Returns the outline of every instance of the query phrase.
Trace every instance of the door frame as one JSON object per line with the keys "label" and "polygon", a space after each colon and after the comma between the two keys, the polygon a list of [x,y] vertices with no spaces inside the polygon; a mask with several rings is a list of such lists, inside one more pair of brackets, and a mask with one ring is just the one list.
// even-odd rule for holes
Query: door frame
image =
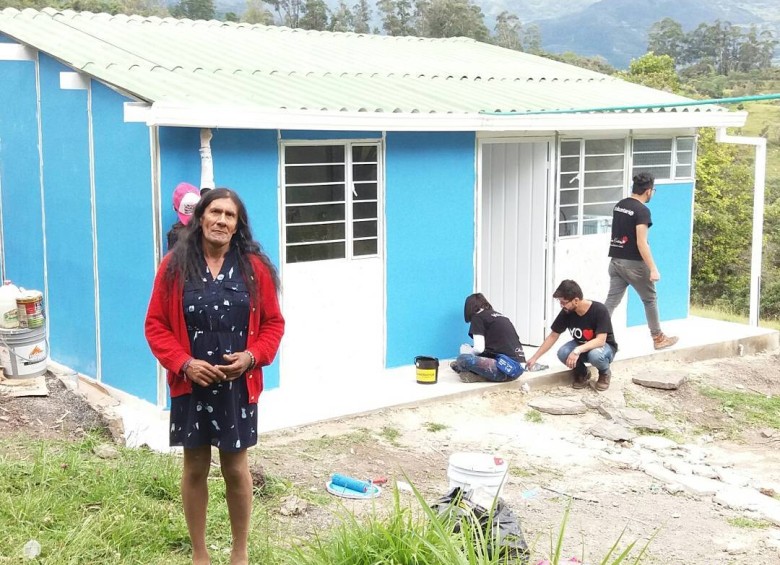
{"label": "door frame", "polygon": [[[482,263],[483,235],[485,227],[482,219],[482,201],[485,188],[482,181],[483,177],[483,145],[490,144],[546,143],[548,148],[547,173],[547,182],[545,198],[546,205],[544,241],[544,251],[545,255],[543,292],[545,297],[551,294],[553,286],[555,229],[557,224],[551,216],[551,211],[555,211],[555,178],[557,159],[557,137],[553,134],[540,136],[477,136],[476,167],[476,185],[474,207],[475,220],[474,281],[474,290],[481,288],[484,278],[484,274],[481,267]],[[547,336],[553,315],[552,301],[545,299],[543,313],[543,335]]]}

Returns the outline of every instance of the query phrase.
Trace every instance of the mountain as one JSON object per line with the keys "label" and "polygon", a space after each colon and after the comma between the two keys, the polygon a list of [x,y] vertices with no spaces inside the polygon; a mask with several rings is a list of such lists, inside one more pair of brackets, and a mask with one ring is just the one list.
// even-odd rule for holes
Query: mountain
{"label": "mountain", "polygon": [[[505,11],[516,15],[525,27],[533,23],[540,27],[543,49],[553,53],[573,52],[580,55],[604,57],[613,67],[626,68],[631,60],[645,54],[647,47],[647,33],[652,24],[668,16],[682,24],[684,31],[690,31],[702,23],[711,24],[717,20],[737,25],[755,24],[772,30],[776,38],[780,40],[780,1],[775,0],[520,0],[471,0],[482,8],[488,30],[492,30],[497,16]],[[229,12],[240,14],[245,10],[245,0],[214,0],[218,14]],[[375,27],[382,28],[375,0],[369,0],[373,13]],[[339,0],[325,0],[332,11],[337,8]],[[350,8],[358,0],[344,0]]]}
{"label": "mountain", "polygon": [[652,24],[666,17],[679,22],[685,31],[690,31],[702,23],[712,23],[717,20],[726,21],[735,24],[771,26],[777,38],[780,28],[780,2],[770,4],[764,1],[736,0],[732,1],[714,0],[706,3],[698,0],[602,0],[590,3],[578,12],[535,20],[541,31],[543,49],[555,53],[570,51],[582,55],[603,57],[612,65],[621,68],[627,67],[631,59],[645,54],[647,46],[647,33]]}

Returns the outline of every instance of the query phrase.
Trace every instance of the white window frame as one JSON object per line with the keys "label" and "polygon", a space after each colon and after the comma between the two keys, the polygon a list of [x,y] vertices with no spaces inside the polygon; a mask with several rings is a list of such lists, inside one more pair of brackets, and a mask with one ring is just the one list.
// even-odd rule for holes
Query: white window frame
{"label": "white window frame", "polygon": [[[583,224],[587,221],[592,222],[593,220],[585,217],[584,211],[585,203],[585,191],[607,188],[614,188],[611,186],[585,187],[586,157],[585,147],[587,141],[623,141],[623,152],[611,154],[597,154],[602,157],[617,156],[622,155],[623,161],[622,169],[621,196],[616,202],[625,195],[626,175],[629,166],[628,153],[630,147],[628,138],[624,136],[618,137],[593,137],[559,138],[557,145],[556,203],[556,238],[569,238],[589,236],[594,233],[585,233]],[[569,219],[566,224],[576,227],[574,233],[561,235],[561,191],[567,189],[561,185],[561,177],[563,173],[562,166],[562,159],[572,157],[563,155],[562,144],[568,142],[579,142],[579,171],[576,176],[581,180],[577,189],[577,220],[575,224]],[[605,217],[595,233],[603,233],[611,231],[611,214],[609,218]],[[589,170],[588,173],[603,172],[617,172],[617,169]],[[609,202],[590,202],[586,205],[605,204]]]}
{"label": "white window frame", "polygon": [[[681,135],[677,136],[634,136],[631,141],[631,177],[640,172],[649,172],[654,174],[657,182],[683,180],[692,180],[695,178],[696,152],[697,147],[696,136],[692,135]],[[635,152],[635,142],[645,140],[671,140],[671,147],[670,151],[647,151]],[[650,166],[644,165],[639,166],[635,164],[635,154],[661,154],[664,153],[669,153],[669,160],[668,164],[658,164]],[[690,164],[680,164],[679,157],[681,152],[678,146],[678,141],[684,139],[691,140],[690,160]],[[669,177],[662,177],[655,174],[653,169],[662,168],[668,167],[670,171]],[[678,170],[682,167],[690,167],[690,175],[679,175]]]}
{"label": "white window frame", "polygon": [[[384,154],[382,140],[371,139],[281,140],[280,145],[280,165],[281,209],[280,218],[283,264],[314,263],[325,261],[349,261],[382,258],[384,248],[384,227],[383,223],[384,213],[384,175],[383,164]],[[287,243],[287,191],[288,185],[286,180],[287,166],[285,160],[286,148],[292,146],[343,146],[345,157],[344,163],[345,171],[344,179],[345,197],[342,201],[329,202],[321,204],[343,204],[345,208],[344,222],[345,226],[345,235],[343,239],[320,241]],[[376,148],[376,178],[377,192],[376,199],[353,199],[354,195],[353,189],[354,185],[374,181],[353,181],[353,166],[361,164],[374,164],[374,162],[353,161],[352,148],[356,146],[371,146]],[[336,258],[288,262],[287,255],[288,246],[301,246],[337,242],[345,243],[345,256]],[[353,237],[354,223],[376,221],[377,225],[376,243],[378,248],[375,254],[354,255],[354,241],[375,239],[371,237]],[[358,203],[369,203],[376,202],[376,218],[353,219],[353,204]],[[339,221],[317,222],[292,225],[308,225],[334,223],[341,223]],[[331,163],[307,163],[306,165],[323,165]],[[305,183],[309,186],[320,184],[325,185],[330,183]],[[289,206],[301,206],[299,202]]]}

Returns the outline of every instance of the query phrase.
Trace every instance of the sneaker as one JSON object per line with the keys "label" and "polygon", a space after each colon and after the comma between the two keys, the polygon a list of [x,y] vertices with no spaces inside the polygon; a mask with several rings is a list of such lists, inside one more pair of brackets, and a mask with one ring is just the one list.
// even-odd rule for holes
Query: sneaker
{"label": "sneaker", "polygon": [[451,363],[450,361],[450,367],[454,372],[459,373],[460,373],[460,369],[456,361],[452,361]]}
{"label": "sneaker", "polygon": [[487,380],[482,377],[472,372],[468,371],[462,371],[457,374],[462,382],[467,383],[484,382]]}
{"label": "sneaker", "polygon": [[590,379],[590,374],[587,368],[582,372],[578,371],[577,369],[573,370],[574,376],[572,386],[575,389],[582,389],[588,386],[588,383]]}
{"label": "sneaker", "polygon": [[608,389],[610,385],[611,375],[611,370],[607,369],[607,370],[603,372],[599,371],[599,376],[597,381],[595,385],[596,390],[600,391],[604,391]]}
{"label": "sneaker", "polygon": [[674,345],[678,342],[679,338],[675,336],[671,337],[667,336],[662,332],[653,337],[654,346],[655,350],[665,349]]}

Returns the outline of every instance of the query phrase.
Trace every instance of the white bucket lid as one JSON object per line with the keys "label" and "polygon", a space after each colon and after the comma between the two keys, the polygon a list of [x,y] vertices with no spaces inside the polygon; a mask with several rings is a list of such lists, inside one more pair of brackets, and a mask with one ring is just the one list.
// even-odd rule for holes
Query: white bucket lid
{"label": "white bucket lid", "polygon": [[470,471],[485,473],[502,473],[506,472],[508,464],[506,460],[501,457],[494,454],[470,452],[462,452],[452,454],[449,459],[450,466]]}

